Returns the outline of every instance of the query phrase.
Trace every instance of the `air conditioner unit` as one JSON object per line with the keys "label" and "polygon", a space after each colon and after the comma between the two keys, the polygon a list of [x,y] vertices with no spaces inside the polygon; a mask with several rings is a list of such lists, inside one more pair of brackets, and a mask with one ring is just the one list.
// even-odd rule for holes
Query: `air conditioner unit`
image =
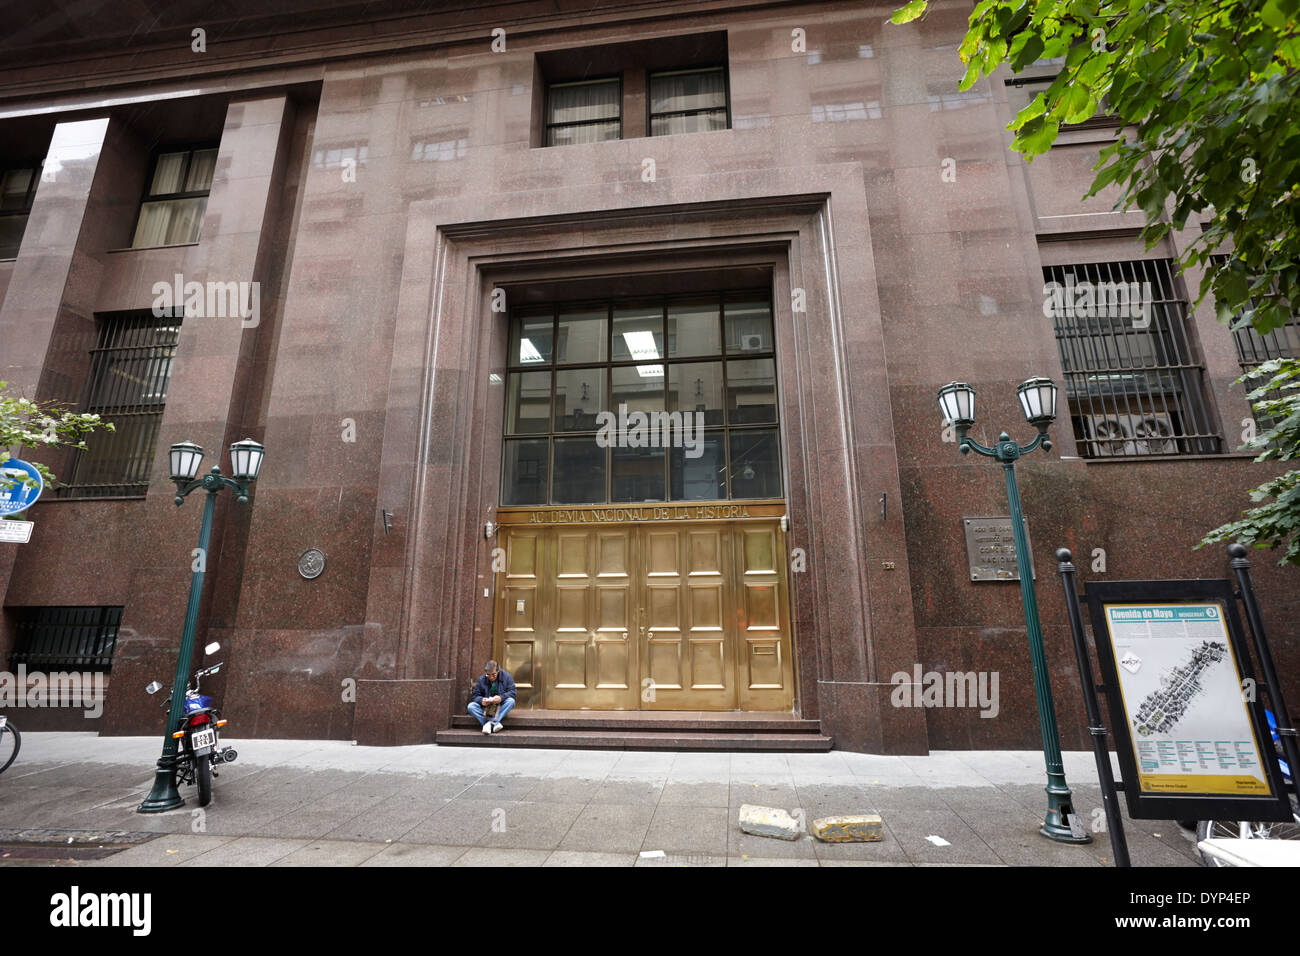
{"label": "air conditioner unit", "polygon": [[763,339],[762,334],[744,334],[741,338],[741,349],[747,351],[755,351],[763,349]]}
{"label": "air conditioner unit", "polygon": [[1091,457],[1103,457],[1142,455],[1176,454],[1178,449],[1173,426],[1168,415],[1161,413],[1153,413],[1145,415],[1120,414],[1116,415],[1083,415],[1086,444]]}

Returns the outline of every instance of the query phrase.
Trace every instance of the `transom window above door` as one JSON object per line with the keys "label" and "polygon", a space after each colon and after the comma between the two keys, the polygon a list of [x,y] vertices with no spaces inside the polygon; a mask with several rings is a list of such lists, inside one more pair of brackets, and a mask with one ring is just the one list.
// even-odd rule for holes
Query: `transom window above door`
{"label": "transom window above door", "polygon": [[503,506],[583,504],[780,498],[782,490],[776,369],[770,296],[764,292],[563,304],[517,310],[511,317],[505,408],[501,502]]}

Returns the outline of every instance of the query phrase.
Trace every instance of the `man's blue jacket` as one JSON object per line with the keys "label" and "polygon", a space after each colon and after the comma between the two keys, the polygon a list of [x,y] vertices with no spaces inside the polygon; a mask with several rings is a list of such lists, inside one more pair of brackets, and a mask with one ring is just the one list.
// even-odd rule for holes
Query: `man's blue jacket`
{"label": "man's blue jacket", "polygon": [[[498,695],[505,699],[516,699],[517,692],[515,684],[511,675],[503,669],[499,669],[497,675]],[[485,697],[493,696],[490,691],[490,682],[486,674],[480,674],[473,690],[473,701],[481,705]]]}

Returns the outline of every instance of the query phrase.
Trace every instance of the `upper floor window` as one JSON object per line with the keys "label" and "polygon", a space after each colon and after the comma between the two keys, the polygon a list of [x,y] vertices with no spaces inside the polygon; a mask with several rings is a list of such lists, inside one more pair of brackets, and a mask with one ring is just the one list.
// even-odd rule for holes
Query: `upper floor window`
{"label": "upper floor window", "polygon": [[1222,451],[1221,441],[1210,415],[1204,392],[1204,370],[1188,330],[1186,295],[1176,286],[1169,260],[1136,260],[1044,267],[1046,314],[1052,317],[1063,366],[1070,415],[1080,455],[1086,458],[1215,453]]}
{"label": "upper floor window", "polygon": [[531,146],[544,147],[730,129],[728,33],[724,30],[538,52],[535,61],[537,82],[533,89]]}
{"label": "upper floor window", "polygon": [[1295,316],[1281,327],[1266,333],[1261,333],[1249,325],[1233,331],[1240,366],[1244,374],[1269,361],[1282,358],[1300,358],[1300,316]]}
{"label": "upper floor window", "polygon": [[[1239,365],[1246,380],[1247,389],[1253,391],[1265,383],[1266,378],[1249,374],[1266,362],[1281,359],[1300,359],[1300,315],[1295,315],[1285,325],[1264,334],[1249,325],[1234,329],[1233,333]],[[1252,404],[1252,414],[1255,419],[1258,432],[1264,432],[1279,424],[1278,420],[1262,412],[1258,405]],[[1275,400],[1284,397],[1279,390],[1271,390],[1264,395],[1265,400]],[[1217,264],[1227,257],[1216,257]]]}
{"label": "upper floor window", "polygon": [[622,84],[618,78],[593,81],[551,84],[547,90],[546,130],[545,145],[550,146],[603,141],[622,138]]}
{"label": "upper floor window", "polygon": [[93,352],[93,367],[87,410],[114,424],[114,432],[98,431],[86,439],[88,449],[79,453],[70,485],[61,493],[74,497],[143,495],[147,490],[158,434],[164,412],[181,322],[180,318],[130,314],[109,316],[101,320],[97,345]]}
{"label": "upper floor window", "polygon": [[649,79],[650,134],[654,136],[726,129],[728,106],[725,71],[720,67],[712,69],[663,72],[652,74]]}
{"label": "upper floor window", "polygon": [[39,167],[0,169],[0,260],[16,258],[32,206],[40,174]]}
{"label": "upper floor window", "polygon": [[199,240],[206,205],[212,182],[217,154],[216,146],[164,152],[157,155],[141,207],[132,243],[132,248],[142,248],[193,243]]}

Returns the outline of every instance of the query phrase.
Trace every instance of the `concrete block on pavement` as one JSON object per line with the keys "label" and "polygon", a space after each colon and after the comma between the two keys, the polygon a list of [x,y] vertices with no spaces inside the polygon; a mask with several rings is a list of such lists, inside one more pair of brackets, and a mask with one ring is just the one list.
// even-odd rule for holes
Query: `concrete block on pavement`
{"label": "concrete block on pavement", "polygon": [[812,826],[812,832],[819,841],[834,843],[859,842],[878,842],[883,840],[883,825],[882,818],[875,814],[833,816],[816,819]]}
{"label": "concrete block on pavement", "polygon": [[740,829],[746,833],[791,841],[799,839],[802,833],[801,823],[784,810],[747,804],[741,806],[739,813]]}

